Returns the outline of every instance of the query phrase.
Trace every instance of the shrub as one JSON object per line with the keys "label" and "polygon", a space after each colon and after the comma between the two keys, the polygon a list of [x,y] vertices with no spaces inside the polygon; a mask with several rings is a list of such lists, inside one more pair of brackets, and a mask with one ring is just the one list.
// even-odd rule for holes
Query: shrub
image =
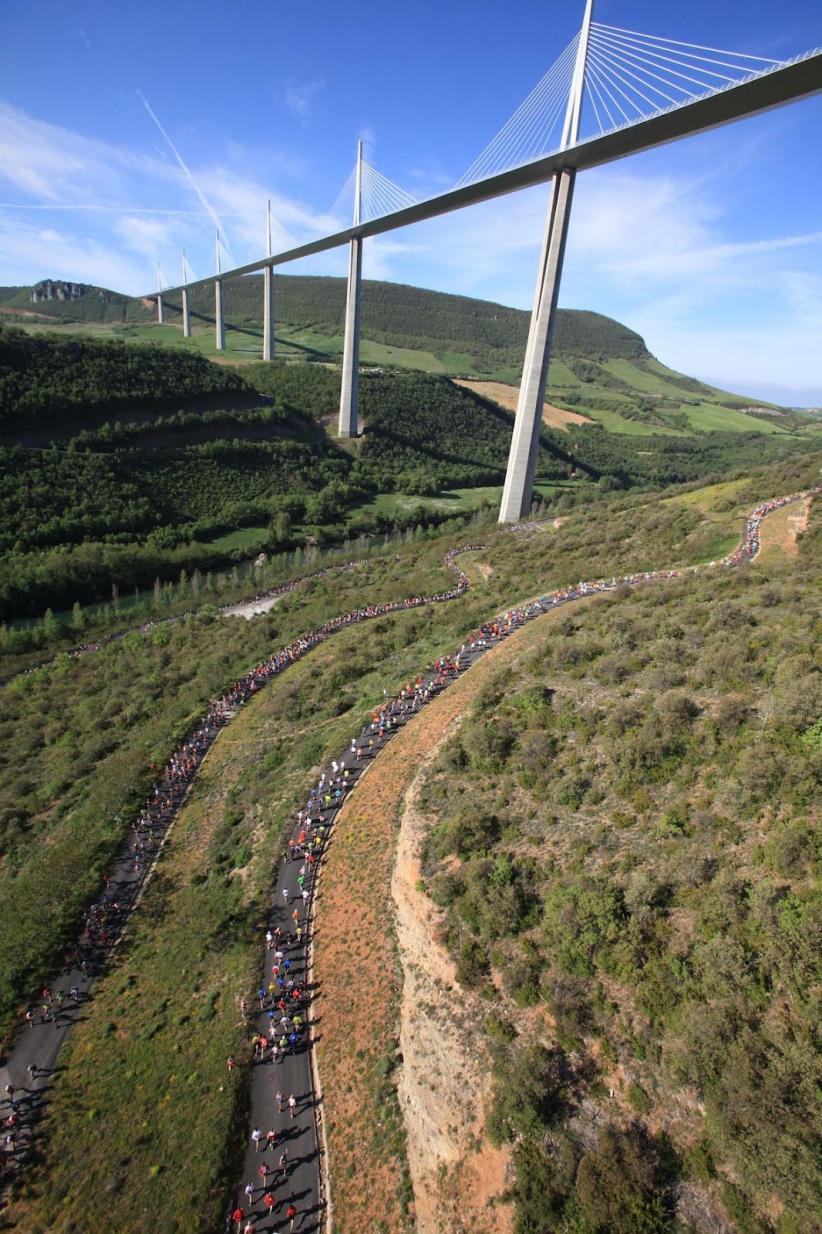
{"label": "shrub", "polygon": [[576,1195],[581,1212],[593,1234],[664,1234],[672,1225],[671,1185],[675,1176],[674,1158],[667,1146],[655,1141],[636,1124],[623,1131],[612,1125],[606,1125],[598,1134],[595,1147],[584,1154],[579,1163],[576,1178]]}
{"label": "shrub", "polygon": [[537,1138],[554,1122],[564,1109],[566,1101],[566,1086],[569,1076],[568,1062],[560,1049],[549,1050],[538,1043],[524,1048],[514,1046],[500,1054],[494,1080],[491,1109],[486,1124],[489,1137],[496,1146],[519,1138]]}

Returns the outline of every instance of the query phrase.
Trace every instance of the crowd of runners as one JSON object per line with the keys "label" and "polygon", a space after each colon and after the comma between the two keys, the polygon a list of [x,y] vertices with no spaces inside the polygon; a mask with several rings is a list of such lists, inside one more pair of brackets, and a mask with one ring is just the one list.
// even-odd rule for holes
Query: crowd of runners
{"label": "crowd of runners", "polygon": [[[111,643],[120,641],[128,635],[136,632],[145,633],[165,625],[173,625],[184,621],[193,615],[193,610],[170,617],[153,619],[136,626],[102,636],[98,639],[75,645],[65,650],[65,654],[72,658],[76,658],[99,651]],[[368,559],[354,559],[346,562],[294,577],[286,582],[254,596],[245,603],[251,604],[260,603],[287,594],[304,582],[313,581],[336,574],[353,570],[368,564]],[[52,661],[44,660],[29,665],[19,674],[13,674],[0,678],[1,685],[15,676],[33,672]],[[224,614],[234,607],[234,602],[217,609],[218,614]]]}
{"label": "crowd of runners", "polygon": [[[442,657],[373,713],[371,721],[341,759],[335,760],[312,788],[283,854],[283,865],[293,876],[293,886],[286,881],[281,902],[274,908],[266,938],[267,972],[254,1000],[245,997],[240,1005],[243,1017],[252,1029],[248,1062],[279,1068],[287,1059],[306,1053],[311,1009],[306,957],[312,892],[318,860],[329,837],[334,817],[366,761],[375,755],[397,727],[415,713],[488,648],[536,616],[580,597],[680,576],[681,570],[644,572],[590,581],[549,593],[526,605],[510,609],[476,629],[453,655]],[[118,935],[206,753],[220,730],[260,688],[319,643],[342,629],[385,614],[458,598],[470,587],[470,579],[456,563],[457,555],[483,547],[475,544],[451,548],[443,560],[457,577],[450,590],[362,607],[336,617],[298,638],[242,676],[222,696],[213,700],[204,716],[170,758],[134,823],[117,871],[105,876],[101,895],[87,911],[79,944],[67,955],[63,974],[26,1013],[28,1025],[67,1025]],[[295,1163],[289,1161],[285,1130],[272,1124],[267,1130],[256,1125],[251,1136],[260,1158],[257,1183],[250,1179],[231,1217],[239,1234],[254,1234],[261,1216],[288,1222],[287,1229],[299,1228],[300,1216],[293,1203],[282,1198]],[[0,1166],[4,1177],[20,1165],[20,1136],[29,1090],[20,1093],[11,1082],[6,1088]],[[751,559],[759,549],[759,527],[766,514],[822,490],[822,486],[761,504],[749,515],[740,547],[722,561],[732,567]],[[309,1091],[298,1096],[277,1090],[273,1098],[279,1114],[291,1118],[312,1099]],[[361,564],[354,562],[315,573],[314,578]],[[37,1065],[28,1067],[29,1082],[37,1078]],[[229,1071],[239,1064],[234,1058],[227,1059]]]}
{"label": "crowd of runners", "polygon": [[[312,988],[308,953],[311,941],[312,903],[318,864],[332,834],[335,818],[360,774],[402,724],[439,693],[479,655],[541,609],[531,606],[527,609],[514,609],[475,630],[454,655],[441,657],[374,710],[369,721],[339,758],[333,760],[311,787],[284,848],[265,935],[263,977],[258,989],[241,997],[240,1011],[248,1032],[244,1056],[226,1058],[229,1073],[242,1066],[252,1068],[251,1123],[240,1190],[225,1220],[231,1234],[268,1234],[297,1230],[307,1233],[319,1224],[320,1180],[309,1051],[312,1020]],[[308,1134],[310,1145],[300,1142]]]}
{"label": "crowd of runners", "polygon": [[757,555],[760,549],[760,527],[765,516],[791,503],[822,492],[822,485],[794,494],[770,500],[761,504],[747,516],[743,538],[737,548],[729,555],[724,558],[722,564],[726,566],[735,566],[751,560]]}

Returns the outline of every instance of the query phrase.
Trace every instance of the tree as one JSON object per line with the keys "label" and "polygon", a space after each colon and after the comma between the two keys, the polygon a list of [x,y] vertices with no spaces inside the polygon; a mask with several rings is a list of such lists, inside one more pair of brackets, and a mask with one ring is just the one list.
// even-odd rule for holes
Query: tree
{"label": "tree", "polygon": [[568,1069],[564,1053],[558,1049],[549,1050],[540,1044],[535,1044],[523,1049],[514,1045],[506,1052],[503,1065],[496,1069],[492,1098],[492,1106],[487,1123],[489,1137],[496,1146],[520,1138],[537,1139],[553,1123],[564,1107],[566,1078]]}
{"label": "tree", "polygon": [[595,1148],[585,1153],[579,1164],[576,1179],[576,1198],[592,1234],[661,1234],[671,1228],[671,1208],[669,1190],[674,1171],[671,1153],[635,1124],[624,1131],[608,1124],[599,1131]]}

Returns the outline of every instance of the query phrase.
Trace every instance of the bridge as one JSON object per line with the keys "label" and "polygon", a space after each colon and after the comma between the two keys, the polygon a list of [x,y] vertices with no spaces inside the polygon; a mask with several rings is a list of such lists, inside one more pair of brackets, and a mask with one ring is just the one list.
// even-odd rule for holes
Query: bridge
{"label": "bridge", "polygon": [[[577,173],[822,92],[822,48],[784,62],[645,34],[593,21],[594,0],[586,0],[581,29],[536,86],[453,188],[419,202],[365,161],[360,141],[355,170],[352,226],[273,255],[269,201],[266,255],[256,261],[222,272],[220,235],[216,241],[216,274],[189,281],[184,253],[181,284],[163,289],[158,266],[157,319],[163,321],[163,297],[180,292],[183,333],[190,336],[189,293],[193,287],[214,284],[216,348],[225,348],[222,280],[263,272],[263,360],[274,359],[273,268],[347,244],[349,256],[338,432],[342,438],[358,435],[359,357],[362,248],[365,239],[549,181],[551,190],[499,520],[503,523],[518,521],[530,511],[544,398],[574,186]],[[582,135],[583,108],[588,112],[590,131]]]}

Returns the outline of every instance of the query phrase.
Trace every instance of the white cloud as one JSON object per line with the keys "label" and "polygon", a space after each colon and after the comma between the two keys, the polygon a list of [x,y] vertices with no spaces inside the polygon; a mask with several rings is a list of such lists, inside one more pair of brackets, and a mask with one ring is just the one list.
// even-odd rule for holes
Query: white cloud
{"label": "white cloud", "polygon": [[[96,282],[136,294],[153,286],[155,260],[176,280],[181,248],[185,247],[193,266],[205,272],[214,269],[214,219],[219,220],[238,264],[252,260],[265,252],[266,200],[272,200],[274,252],[285,250],[300,242],[337,230],[338,222],[299,199],[242,173],[243,148],[229,143],[226,161],[203,167],[189,167],[174,149],[175,165],[160,151],[157,156],[99,141],[36,119],[8,104],[0,103],[0,186],[5,182],[7,200],[0,211],[6,246],[0,257],[0,282],[32,281],[47,275]],[[272,176],[285,171],[295,174],[303,166],[292,159],[265,159]],[[30,246],[38,216],[51,238],[41,254]],[[91,264],[85,273],[76,269],[78,256],[88,252]],[[142,266],[125,255],[129,250],[144,255]],[[32,269],[24,273],[23,253],[33,257]],[[66,213],[73,212],[70,228],[65,227]]]}
{"label": "white cloud", "polygon": [[721,198],[704,183],[659,179],[610,170],[581,179],[572,222],[564,288],[577,306],[596,306],[638,329],[661,360],[683,371],[752,393],[765,384],[822,389],[822,370],[817,341],[822,323],[822,231],[731,240]]}
{"label": "white cloud", "polygon": [[57,277],[119,289],[131,288],[143,292],[152,281],[143,261],[135,262],[119,248],[101,243],[88,237],[81,237],[49,227],[39,227],[0,216],[0,268],[3,283],[25,285],[50,277]]}
{"label": "white cloud", "polygon": [[174,221],[130,214],[120,217],[115,224],[114,229],[128,247],[147,256],[149,260],[155,259],[158,253],[172,247]]}
{"label": "white cloud", "polygon": [[285,102],[288,109],[294,116],[303,122],[307,121],[314,109],[316,100],[325,83],[322,78],[315,78],[301,83],[290,79],[283,81]]}
{"label": "white cloud", "polygon": [[[822,403],[822,232],[811,227],[775,233],[764,229],[781,215],[760,212],[761,228],[735,234],[742,212],[728,207],[728,160],[699,175],[656,174],[616,165],[578,177],[560,302],[611,314],[642,332],[652,350],[667,364],[734,388],[778,385],[817,390]],[[308,165],[227,142],[206,165],[191,165],[188,174],[166,156],[103,142],[37,119],[0,102],[0,187],[6,199],[0,208],[0,283],[25,283],[49,276],[95,282],[136,294],[154,287],[154,262],[159,257],[168,280],[175,279],[182,246],[199,272],[214,270],[213,227],[203,197],[223,222],[238,263],[252,261],[264,253],[266,199],[272,198],[275,252],[339,230],[345,221],[282,188],[284,175],[297,181]],[[366,242],[364,253],[365,276],[404,281],[530,308],[548,197],[543,185]],[[345,274],[347,253],[342,249],[301,261],[288,272]],[[434,164],[410,169],[406,178],[420,196],[442,188],[447,176]],[[737,150],[732,171],[743,172]],[[1,207],[32,207],[30,214]],[[191,176],[203,198],[193,197]]]}

